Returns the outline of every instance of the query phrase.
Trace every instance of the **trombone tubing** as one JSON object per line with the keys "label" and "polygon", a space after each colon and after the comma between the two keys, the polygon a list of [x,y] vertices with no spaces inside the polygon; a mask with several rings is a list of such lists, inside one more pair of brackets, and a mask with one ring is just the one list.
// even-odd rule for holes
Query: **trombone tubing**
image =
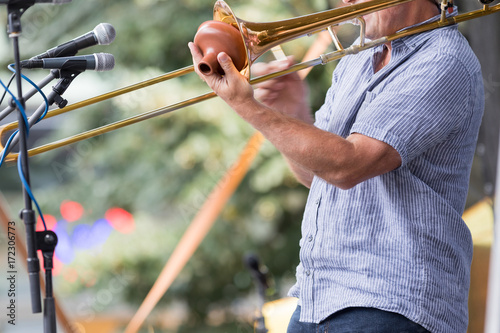
{"label": "trombone tubing", "polygon": [[[480,9],[444,19],[439,20],[415,27],[400,31],[390,35],[362,44],[324,54],[318,58],[297,64],[287,69],[255,78],[250,80],[251,85],[262,82],[310,67],[340,59],[347,55],[354,54],[373,47],[404,37],[426,31],[459,23],[491,14],[500,10],[500,4],[492,6],[485,5]],[[186,107],[212,98],[216,96],[215,92],[210,92],[187,100],[153,110],[91,130],[63,139],[34,148],[28,151],[29,156],[35,155],[90,138],[127,126]],[[63,113],[85,106],[89,105],[138,89],[189,73],[194,70],[193,65],[179,70],[165,74],[156,78],[149,80],[104,94],[69,106],[63,109],[49,112],[50,116],[54,116]],[[0,129],[0,138],[5,131],[16,128],[16,121]],[[18,154],[8,154],[5,160],[7,162],[14,162],[17,158]]]}
{"label": "trombone tubing", "polygon": [[[193,66],[188,66],[156,77],[109,92],[72,104],[61,109],[50,110],[44,118],[50,118],[65,113],[109,99],[143,88],[168,80],[179,77],[194,71]],[[15,129],[18,127],[18,122],[15,121],[0,128],[0,135],[7,131]]]}
{"label": "trombone tubing", "polygon": [[[209,92],[187,100],[146,112],[106,125],[84,132],[50,143],[28,150],[29,156],[40,154],[60,147],[74,143],[106,133],[149,119],[210,99],[217,95],[213,92]],[[105,94],[71,105],[66,108],[54,111],[50,116],[55,116],[69,111],[96,103],[137,89],[134,85]],[[295,65],[288,70],[269,74],[249,81],[254,84],[299,70],[307,68],[321,63],[321,59],[318,58],[311,61]],[[6,126],[0,130],[0,135],[6,131],[16,128],[17,121]],[[17,160],[18,154],[7,154],[4,162],[13,162]],[[153,79],[158,83],[168,79],[167,75]],[[149,80],[140,83],[141,87],[153,84]],[[184,68],[186,72],[190,72],[194,70],[192,66]]]}
{"label": "trombone tubing", "polygon": [[[214,7],[214,18],[219,15],[221,20],[230,20],[234,23],[243,22],[250,27],[257,25],[267,29],[255,36],[245,36],[246,32],[253,30],[238,26],[243,39],[247,42],[249,38],[267,36],[264,40],[260,41],[256,48],[260,51],[258,55],[251,51],[248,55],[250,65],[268,47],[280,44],[289,40],[326,29],[329,26],[352,20],[357,17],[414,0],[374,0],[367,2],[329,10],[283,21],[263,23],[255,23],[240,20],[233,15],[231,10],[223,1],[219,0]],[[66,140],[60,140],[42,147],[36,148],[28,152],[30,156],[76,142],[126,126],[192,104],[190,103],[185,104],[181,102],[172,106],[172,108],[162,108],[139,116],[126,119],[122,122],[115,123],[92,130],[70,137]],[[194,70],[191,66],[186,68],[160,77],[151,81],[145,81],[141,84],[135,85],[77,103],[60,110],[55,110],[48,113],[45,117],[51,117],[119,95],[149,85],[189,73]],[[0,140],[5,131],[19,127],[14,122],[0,129]],[[214,97],[212,93],[192,99],[193,103]],[[17,158],[17,154],[8,154],[5,162],[12,162]],[[287,31],[282,28],[284,24],[289,27]],[[271,43],[265,40],[271,38]]]}
{"label": "trombone tubing", "polygon": [[[259,26],[265,28],[266,30],[253,37],[261,38],[263,36],[267,37],[258,42],[259,55],[270,45],[278,45],[292,39],[323,30],[330,26],[354,19],[359,16],[414,0],[373,0],[368,2],[350,6],[342,7],[278,22],[256,23],[243,21],[233,17],[235,21],[243,22],[249,27]],[[86,100],[66,107],[62,109],[50,111],[45,117],[48,118],[124,94],[144,87],[187,74],[193,71],[193,65],[134,85],[92,98]],[[226,21],[229,17],[233,15],[231,10],[224,2],[219,0],[214,7],[214,18],[218,15],[223,15],[220,19]],[[17,121],[0,128],[0,139],[5,131],[12,130],[18,127]],[[59,141],[53,146],[56,148],[62,145],[69,144],[79,140],[80,136],[72,137],[66,141]],[[251,37],[244,34],[252,29],[238,27],[244,40]],[[250,63],[256,59],[258,55],[251,52],[248,54]],[[88,138],[91,133],[81,136],[82,139]],[[103,131],[97,131],[97,133],[107,133],[106,129]],[[127,119],[124,126],[131,124]],[[12,154],[6,161],[12,161]],[[288,26],[287,30],[283,30],[283,26]],[[140,121],[148,118],[139,117]],[[120,128],[113,124],[113,129]],[[29,155],[35,155],[36,153],[32,151]],[[272,39],[271,43],[265,39]]]}

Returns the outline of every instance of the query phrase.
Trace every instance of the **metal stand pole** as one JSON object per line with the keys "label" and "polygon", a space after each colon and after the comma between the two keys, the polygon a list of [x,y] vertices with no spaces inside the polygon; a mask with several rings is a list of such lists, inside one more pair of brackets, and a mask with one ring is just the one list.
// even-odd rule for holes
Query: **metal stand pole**
{"label": "metal stand pole", "polygon": [[[17,88],[17,102],[14,107],[18,110],[19,146],[19,169],[23,182],[23,191],[25,207],[19,215],[24,222],[26,230],[27,262],[31,297],[32,313],[38,313],[42,311],[40,285],[40,266],[37,251],[41,250],[43,256],[46,282],[44,305],[44,333],[56,333],[57,329],[56,318],[56,308],[52,285],[53,254],[57,243],[57,236],[53,231],[35,232],[36,218],[30,191],[30,180],[28,158],[27,140],[30,125],[25,123],[23,114],[25,103],[22,92],[22,82],[19,46],[19,37],[21,33],[21,16],[34,2],[27,1],[8,3],[8,33],[13,42],[15,66],[15,76]],[[58,91],[55,88],[51,96],[51,103],[56,101],[65,104]],[[60,82],[62,93],[67,88],[76,74],[68,79],[64,79]]]}
{"label": "metal stand pole", "polygon": [[[20,215],[24,222],[26,228],[27,258],[32,306],[32,312],[37,313],[41,312],[40,280],[39,274],[40,268],[37,252],[35,226],[36,224],[35,213],[32,208],[32,202],[27,189],[23,183],[23,190],[25,206]],[[24,103],[22,89],[19,44],[18,38],[21,33],[21,14],[30,6],[26,4],[10,4],[7,6],[8,12],[8,33],[13,42],[16,71],[16,79],[18,100],[21,107],[24,109]],[[26,183],[29,187],[30,181],[27,149],[27,133],[28,129],[25,125],[23,119],[24,119],[18,105],[19,141],[19,149],[21,161],[21,169]]]}

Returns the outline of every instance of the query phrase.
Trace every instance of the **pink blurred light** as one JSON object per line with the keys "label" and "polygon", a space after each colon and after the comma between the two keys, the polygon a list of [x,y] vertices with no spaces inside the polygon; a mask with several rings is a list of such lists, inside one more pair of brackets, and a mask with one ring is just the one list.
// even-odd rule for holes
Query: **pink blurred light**
{"label": "pink blurred light", "polygon": [[[55,227],[57,223],[57,221],[55,217],[51,215],[45,214],[44,213],[44,218],[47,228],[47,230],[54,230]],[[42,220],[39,215],[37,219],[36,231],[43,231],[45,230],[42,222]]]}
{"label": "pink blurred light", "polygon": [[63,201],[61,205],[60,206],[60,211],[62,216],[65,220],[69,222],[73,222],[76,221],[82,217],[84,210],[81,204],[77,202],[73,201]]}
{"label": "pink blurred light", "polygon": [[110,225],[116,230],[122,233],[127,234],[132,233],[135,229],[135,224],[133,216],[128,212],[121,208],[115,207],[107,210],[105,214],[105,218],[109,221]]}

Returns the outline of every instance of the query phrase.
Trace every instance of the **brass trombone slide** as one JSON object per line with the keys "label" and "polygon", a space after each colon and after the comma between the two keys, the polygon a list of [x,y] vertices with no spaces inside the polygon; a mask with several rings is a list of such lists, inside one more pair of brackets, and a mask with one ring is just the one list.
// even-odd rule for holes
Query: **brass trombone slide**
{"label": "brass trombone slide", "polygon": [[[254,23],[241,20],[234,15],[228,5],[223,0],[218,0],[214,7],[214,19],[229,23],[238,28],[246,45],[248,60],[248,67],[242,71],[249,75],[249,67],[259,56],[276,46],[293,39],[328,29],[336,46],[336,50],[322,55],[318,58],[297,64],[287,69],[249,80],[252,85],[321,64],[324,65],[330,62],[397,39],[422,32],[459,23],[491,14],[500,10],[500,4],[492,6],[483,3],[489,0],[480,0],[483,5],[482,9],[473,11],[447,18],[443,16],[439,20],[398,32],[375,40],[365,41],[364,30],[364,21],[361,16],[414,0],[376,0],[298,17],[292,19],[267,23]],[[146,112],[106,125],[28,150],[30,156],[35,155],[90,138],[192,105],[212,98],[216,96],[213,91],[187,100]],[[48,118],[99,102],[193,72],[193,65],[184,68],[76,103],[63,108],[50,111],[46,116]],[[347,48],[343,48],[331,27],[356,20],[360,25],[360,43]],[[0,130],[0,138],[8,131],[17,128],[17,121],[3,126]],[[5,162],[14,162],[19,154],[10,153],[5,158]],[[448,0],[443,0],[444,5]]]}

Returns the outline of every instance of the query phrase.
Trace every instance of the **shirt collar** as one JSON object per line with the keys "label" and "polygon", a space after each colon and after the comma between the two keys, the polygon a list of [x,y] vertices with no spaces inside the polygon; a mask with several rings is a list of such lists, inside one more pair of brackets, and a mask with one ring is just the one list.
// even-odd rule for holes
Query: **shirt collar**
{"label": "shirt collar", "polygon": [[[428,32],[432,32],[432,30],[421,33],[400,38],[392,42],[393,49],[401,45],[405,45],[407,47],[411,49],[418,47],[423,43],[429,38]],[[399,32],[411,28],[416,27],[440,20],[441,18],[441,14],[439,14],[425,21],[404,28],[398,31]],[[451,13],[446,13],[446,17],[452,17],[458,15],[458,10],[456,5]]]}

